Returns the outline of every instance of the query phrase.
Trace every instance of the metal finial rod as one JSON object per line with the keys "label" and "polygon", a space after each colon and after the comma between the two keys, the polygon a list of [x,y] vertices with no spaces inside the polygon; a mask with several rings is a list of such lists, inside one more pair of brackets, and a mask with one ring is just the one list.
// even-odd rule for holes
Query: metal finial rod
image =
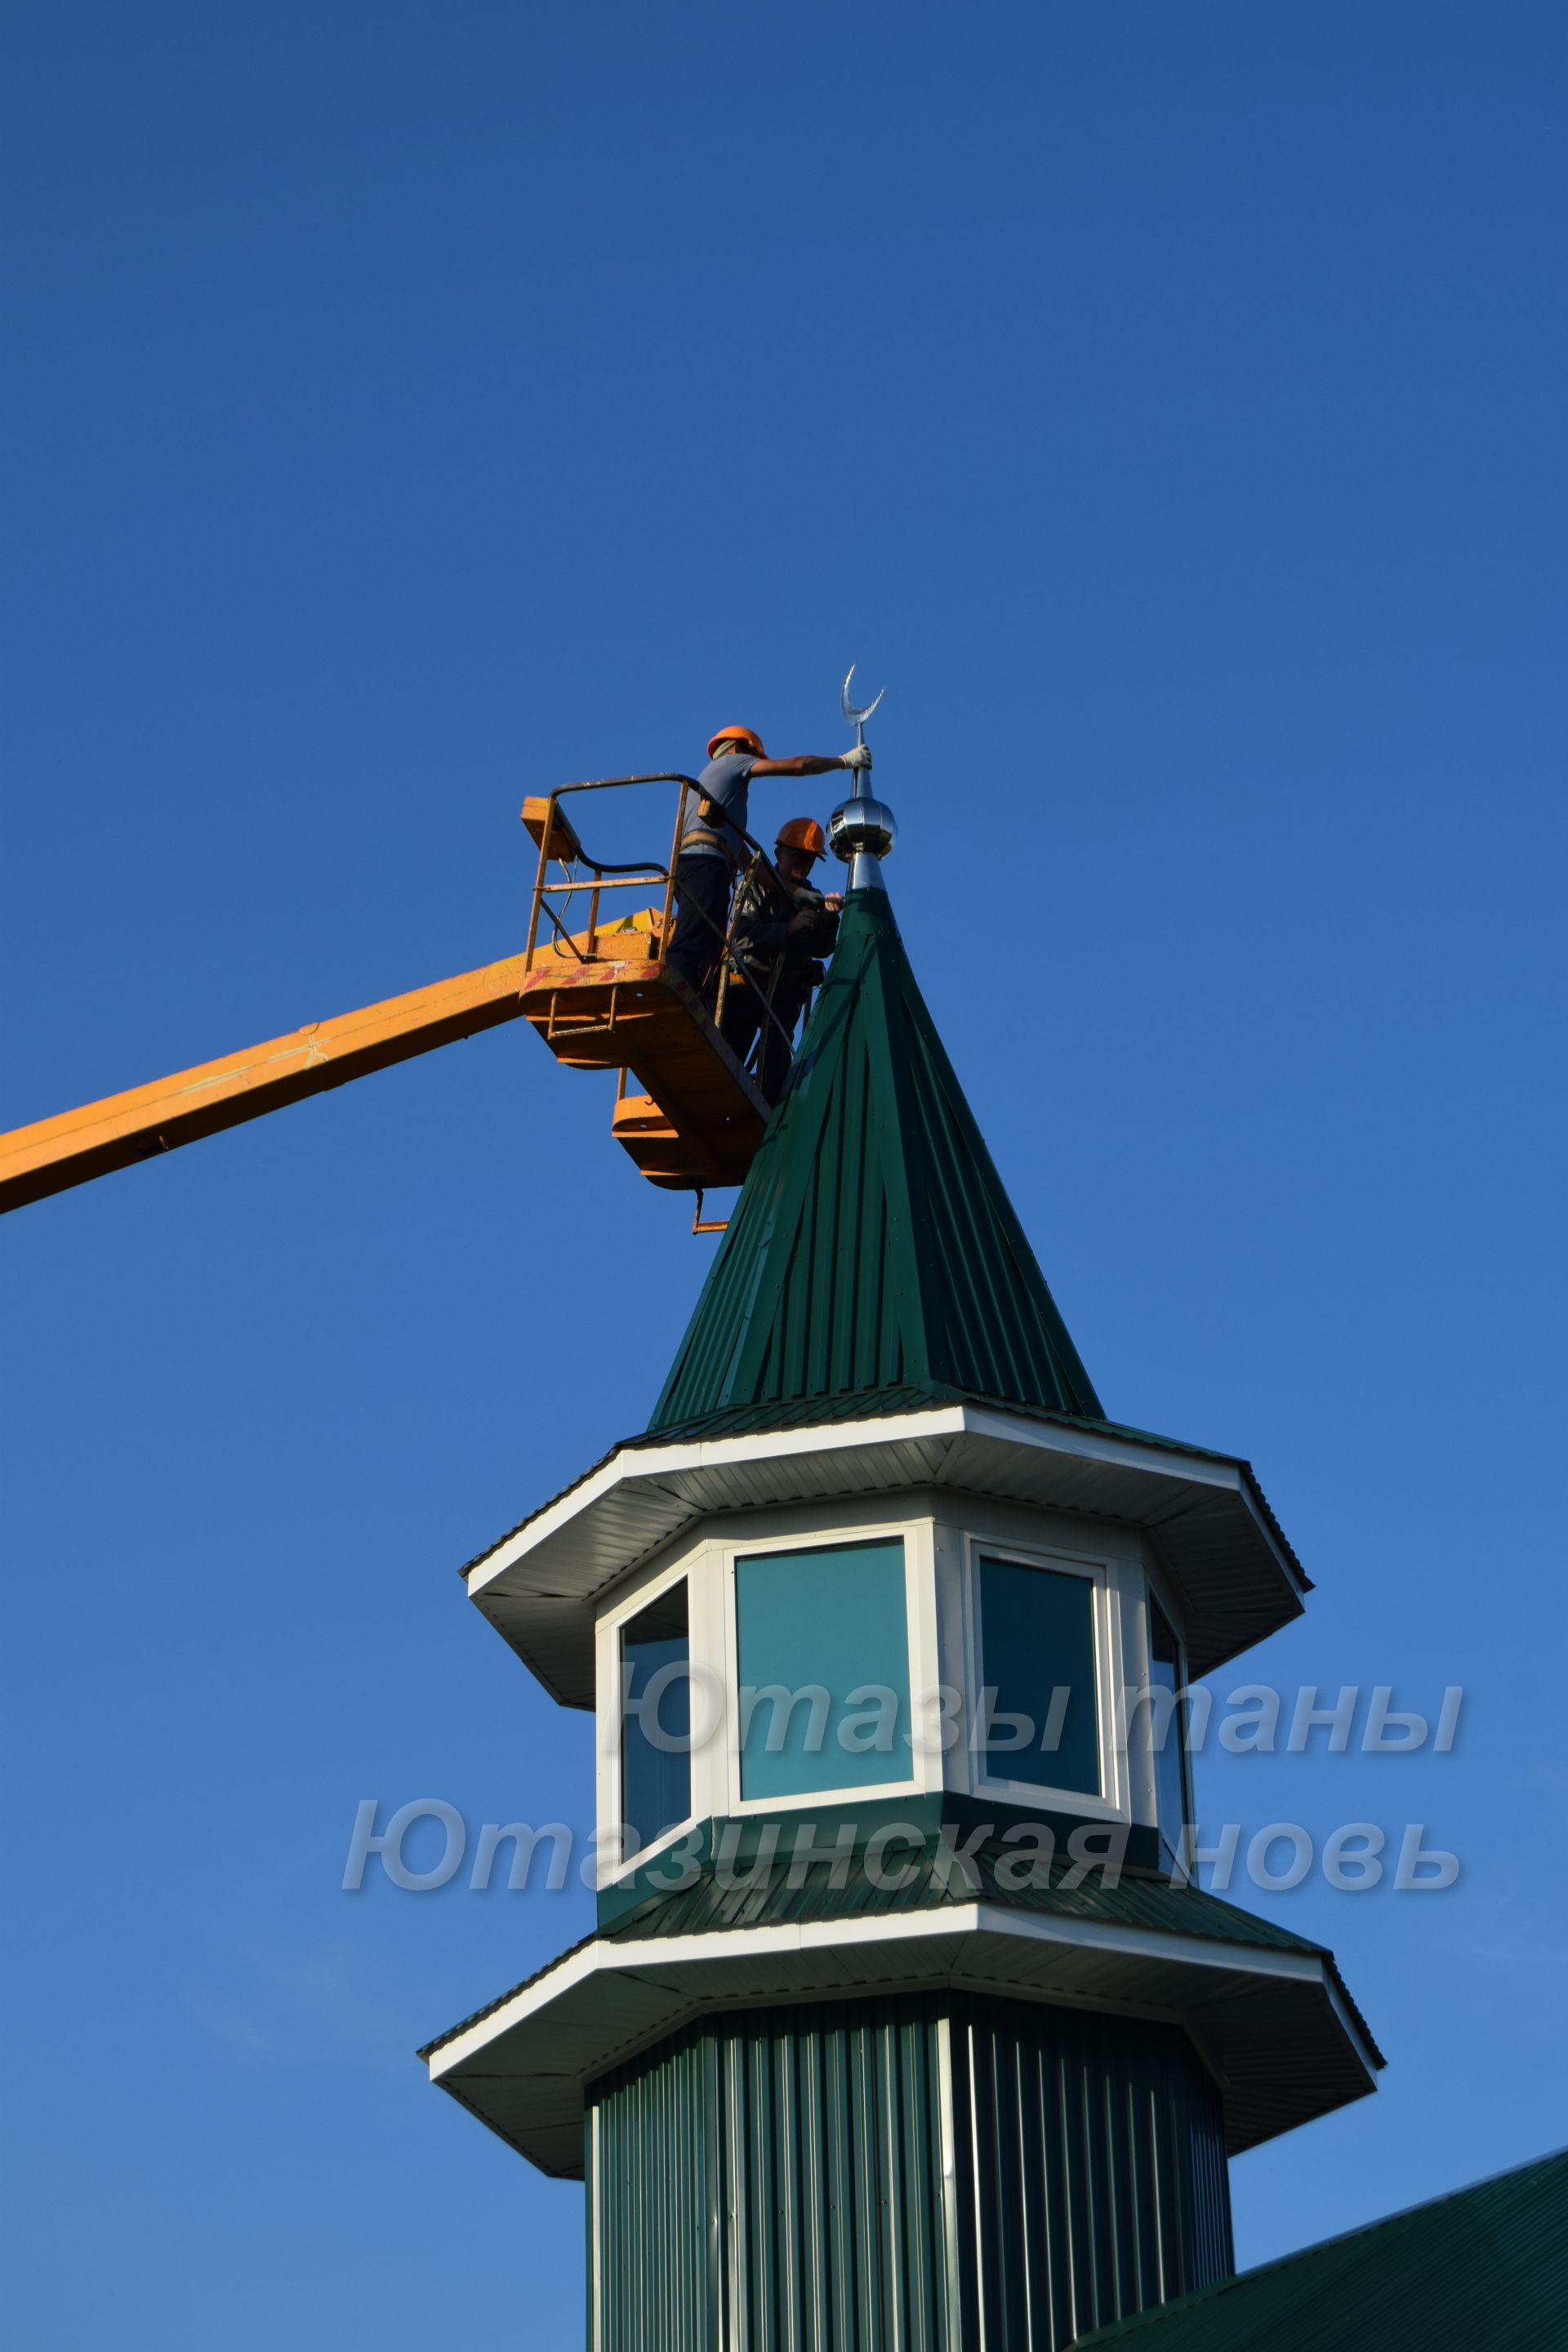
{"label": "metal finial rod", "polygon": [[[897,834],[891,810],[866,791],[866,768],[856,768],[850,798],[831,813],[827,827],[829,846],[848,865],[847,889],[886,888],[880,872],[881,860],[890,852]],[[853,664],[844,682],[841,701],[844,718],[856,728],[858,746],[864,747],[864,724],[879,704],[886,688],[880,689],[868,705],[857,709],[848,697],[855,667]]]}

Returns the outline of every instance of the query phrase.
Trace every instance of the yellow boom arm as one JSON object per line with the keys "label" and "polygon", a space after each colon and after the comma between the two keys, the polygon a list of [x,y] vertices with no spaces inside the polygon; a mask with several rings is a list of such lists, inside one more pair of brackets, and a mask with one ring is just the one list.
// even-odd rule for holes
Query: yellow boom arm
{"label": "yellow boom arm", "polygon": [[0,1213],[260,1116],[297,1100],[520,1016],[525,957],[519,955],[346,1014],[311,1024],[291,1034],[0,1136]]}

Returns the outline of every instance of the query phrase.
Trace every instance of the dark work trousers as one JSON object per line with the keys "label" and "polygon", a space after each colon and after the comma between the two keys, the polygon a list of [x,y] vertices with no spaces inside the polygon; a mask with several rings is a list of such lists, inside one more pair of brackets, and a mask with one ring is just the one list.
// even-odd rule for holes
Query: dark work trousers
{"label": "dark work trousers", "polygon": [[770,1103],[776,1103],[784,1089],[792,1062],[794,1035],[805,999],[798,986],[792,988],[786,975],[781,977],[773,991],[771,1020],[764,1017],[765,991],[750,985],[737,990],[732,983],[726,998],[721,1034],[743,1064],[761,1026],[765,1032],[756,1076],[760,1089]]}
{"label": "dark work trousers", "polygon": [[679,856],[676,865],[677,917],[665,959],[695,992],[711,1001],[716,986],[721,949],[728,920],[731,876],[728,861],[721,856],[689,854]]}

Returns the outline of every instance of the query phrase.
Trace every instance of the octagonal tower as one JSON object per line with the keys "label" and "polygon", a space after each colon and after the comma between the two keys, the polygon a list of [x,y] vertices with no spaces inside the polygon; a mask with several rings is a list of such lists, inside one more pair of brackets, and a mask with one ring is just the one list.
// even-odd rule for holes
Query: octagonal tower
{"label": "octagonal tower", "polygon": [[874,854],[859,845],[836,960],[649,1425],[468,1566],[470,1597],[560,1703],[595,1710],[602,1877],[596,1934],[423,2051],[432,2078],[544,2171],[585,2179],[593,2352],[1055,2351],[1089,2329],[1228,2274],[1232,2263],[1226,2158],[1366,2093],[1381,2061],[1328,1952],[1187,1884],[1176,1860],[1191,1810],[1183,1690],[1300,1613],[1308,1584],[1247,1463],[1110,1423],[1072,1344],[916,987]]}

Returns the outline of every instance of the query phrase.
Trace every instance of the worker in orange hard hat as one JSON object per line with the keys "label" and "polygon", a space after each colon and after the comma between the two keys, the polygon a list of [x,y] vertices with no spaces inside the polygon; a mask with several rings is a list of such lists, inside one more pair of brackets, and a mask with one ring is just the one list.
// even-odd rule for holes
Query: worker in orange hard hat
{"label": "worker in orange hard hat", "polygon": [[710,740],[708,763],[698,780],[701,797],[689,813],[679,848],[676,870],[677,916],[666,959],[694,991],[711,1001],[716,986],[734,875],[746,862],[752,848],[747,831],[749,785],[753,778],[815,775],[839,769],[868,768],[871,754],[861,745],[842,755],[803,755],[770,760],[755,730],[742,725],[721,728]]}
{"label": "worker in orange hard hat", "polygon": [[822,827],[812,818],[795,818],[779,827],[773,872],[757,857],[745,871],[737,888],[731,919],[731,952],[740,971],[726,993],[721,1034],[744,1063],[761,1032],[755,1068],[759,1086],[771,1103],[783,1092],[792,1060],[795,1033],[813,990],[824,978],[824,961],[837,945],[842,895],[819,893],[811,884],[812,868],[827,847]]}

